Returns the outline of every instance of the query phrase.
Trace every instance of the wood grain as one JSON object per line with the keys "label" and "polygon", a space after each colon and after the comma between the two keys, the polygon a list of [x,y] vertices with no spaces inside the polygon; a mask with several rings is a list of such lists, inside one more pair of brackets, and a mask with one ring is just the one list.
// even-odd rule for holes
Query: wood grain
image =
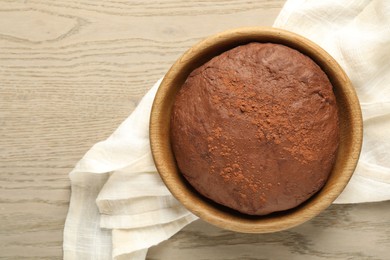
{"label": "wood grain", "polygon": [[[271,25],[285,0],[262,0],[256,1],[234,0],[189,1],[179,0],[153,0],[149,1],[127,0],[74,0],[44,1],[0,0],[0,259],[62,259],[62,231],[67,211],[70,193],[68,174],[75,164],[93,144],[106,138],[131,112],[149,87],[164,74],[181,53],[205,36],[233,27],[256,25]],[[323,248],[331,255],[339,253],[344,256],[365,243],[371,244],[368,248],[376,258],[382,258],[389,245],[389,225],[384,222],[389,213],[390,204],[386,203],[367,208],[335,206],[333,222],[323,221],[320,226],[300,236],[308,237],[306,241],[318,245],[320,241],[332,242],[333,237],[325,234],[322,239],[316,242],[316,233],[332,226],[337,216],[358,215],[347,222],[343,219],[337,227],[342,228],[349,246],[342,243],[334,247]],[[246,254],[255,259],[260,259],[258,245],[244,239],[242,246],[234,247],[223,253],[227,246],[215,251],[201,243],[195,252],[195,247],[184,249],[177,245],[178,238],[190,247],[198,238],[185,230],[171,241],[151,251],[151,257],[158,259],[179,259],[183,256],[196,258],[196,252],[200,252],[200,259],[234,258]],[[206,241],[218,239],[220,244],[226,243],[224,237],[215,236],[215,229],[206,225],[200,229]],[[365,236],[360,236],[361,243],[354,239],[358,228],[364,226]],[[292,239],[284,246],[286,254],[296,247]],[[269,252],[280,249],[276,242],[268,241]],[[198,222],[188,228],[196,230],[202,223]],[[370,241],[376,237],[380,244],[372,245]],[[306,254],[303,249],[294,255]],[[237,253],[227,256],[233,250]]]}
{"label": "wood grain", "polygon": [[295,260],[306,259],[314,260],[327,259],[389,259],[390,253],[390,219],[384,216],[390,216],[390,201],[385,202],[350,205],[333,205],[314,219],[298,227],[285,231],[268,234],[244,234],[223,230],[199,220],[186,227],[170,239],[149,250],[147,259],[152,260],[168,259],[205,260],[231,260],[240,259],[244,260],[287,259]]}

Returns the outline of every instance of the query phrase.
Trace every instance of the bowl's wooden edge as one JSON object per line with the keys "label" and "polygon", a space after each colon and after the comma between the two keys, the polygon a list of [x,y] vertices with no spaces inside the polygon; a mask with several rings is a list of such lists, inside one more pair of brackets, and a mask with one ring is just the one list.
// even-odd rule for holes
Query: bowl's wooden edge
{"label": "bowl's wooden edge", "polygon": [[[165,76],[156,95],[152,108],[150,120],[150,142],[154,160],[161,177],[172,194],[188,209],[196,215],[210,223],[223,228],[235,231],[249,233],[265,233],[283,230],[296,226],[314,217],[326,208],[338,197],[349,181],[357,164],[361,149],[363,132],[361,111],[358,99],[352,84],[346,74],[337,62],[321,48],[309,40],[291,32],[279,29],[267,27],[246,27],[234,29],[217,34],[206,39],[193,46],[178,59]],[[193,60],[199,59],[200,55],[206,52],[216,44],[229,46],[233,42],[242,42],[243,38],[251,41],[276,42],[281,43],[299,50],[313,59],[318,63],[324,63],[326,68],[322,67],[328,75],[332,74],[337,75],[339,83],[343,86],[342,90],[349,105],[350,110],[345,112],[352,118],[351,135],[353,141],[348,151],[350,156],[346,158],[343,164],[343,176],[339,178],[339,182],[330,189],[326,190],[326,196],[316,196],[298,211],[293,211],[288,214],[283,214],[271,217],[264,216],[257,219],[244,219],[237,216],[226,214],[211,206],[187,189],[178,185],[177,170],[173,153],[164,153],[164,148],[170,148],[169,135],[169,118],[172,100],[168,99],[173,90],[169,87],[177,82],[178,77],[182,79],[187,77],[186,71]],[[305,50],[301,50],[302,46],[306,46]]]}

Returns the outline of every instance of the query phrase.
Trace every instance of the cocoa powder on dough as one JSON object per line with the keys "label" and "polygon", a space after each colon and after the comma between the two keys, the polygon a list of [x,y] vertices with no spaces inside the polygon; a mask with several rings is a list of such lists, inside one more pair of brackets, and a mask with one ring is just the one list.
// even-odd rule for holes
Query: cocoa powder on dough
{"label": "cocoa powder on dough", "polygon": [[251,43],[230,50],[214,58],[191,73],[176,97],[171,118],[171,141],[178,167],[187,180],[198,192],[216,202],[246,214],[255,215],[263,215],[292,208],[304,202],[321,188],[327,179],[333,165],[338,145],[338,118],[336,102],[332,87],[326,75],[314,61],[297,51],[282,45],[267,43]]}

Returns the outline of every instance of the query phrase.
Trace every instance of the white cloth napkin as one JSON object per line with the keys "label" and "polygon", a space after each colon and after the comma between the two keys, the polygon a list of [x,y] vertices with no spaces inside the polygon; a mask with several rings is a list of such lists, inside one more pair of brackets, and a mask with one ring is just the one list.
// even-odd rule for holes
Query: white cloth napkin
{"label": "white cloth napkin", "polygon": [[168,238],[197,218],[186,210],[169,192],[158,175],[152,159],[149,141],[149,116],[153,99],[161,81],[160,79],[144,97],[134,111],[107,140],[94,145],[78,163],[70,175],[72,190],[70,205],[64,231],[64,259],[132,259],[145,259],[148,248]]}
{"label": "white cloth napkin", "polygon": [[[94,145],[79,162],[70,174],[72,189],[70,205],[64,231],[64,242],[63,247],[65,259],[145,259],[148,248],[168,238],[197,218],[181,206],[168,191],[159,177],[154,166],[149,145],[148,132],[149,115],[153,99],[160,82],[159,80],[145,96],[135,110],[107,140]],[[332,0],[288,0],[276,21],[274,26],[287,29],[303,35],[317,43],[330,53],[340,63],[352,80],[361,102],[364,120],[364,141],[362,154],[356,171],[351,181],[336,203],[349,203],[390,200],[390,1],[384,0],[371,1],[357,0],[348,1]]]}

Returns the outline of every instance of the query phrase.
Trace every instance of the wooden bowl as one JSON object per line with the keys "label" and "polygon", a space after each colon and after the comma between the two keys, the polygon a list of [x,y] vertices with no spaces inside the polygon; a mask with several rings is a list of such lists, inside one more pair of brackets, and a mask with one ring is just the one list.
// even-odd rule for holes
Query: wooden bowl
{"label": "wooden bowl", "polygon": [[[347,184],[355,169],[360,153],[362,142],[362,117],[358,99],[350,80],[342,69],[332,57],[317,45],[303,37],[287,31],[278,29],[261,27],[250,27],[230,30],[210,37],[202,41],[191,48],[178,59],[165,76],[156,95],[151,112],[150,127],[150,142],[155,164],[162,179],[173,195],[190,211],[202,219],[221,228],[246,233],[266,233],[284,230],[298,225],[314,217],[327,208],[340,194]],[[333,85],[339,111],[340,127],[340,142],[334,167],[324,187],[307,201],[293,209],[264,216],[249,216],[227,208],[205,198],[192,188],[178,170],[170,143],[170,122],[171,110],[176,94],[190,73],[195,69],[219,54],[235,47],[250,42],[267,42],[283,44],[304,53],[316,62],[327,75]]]}

